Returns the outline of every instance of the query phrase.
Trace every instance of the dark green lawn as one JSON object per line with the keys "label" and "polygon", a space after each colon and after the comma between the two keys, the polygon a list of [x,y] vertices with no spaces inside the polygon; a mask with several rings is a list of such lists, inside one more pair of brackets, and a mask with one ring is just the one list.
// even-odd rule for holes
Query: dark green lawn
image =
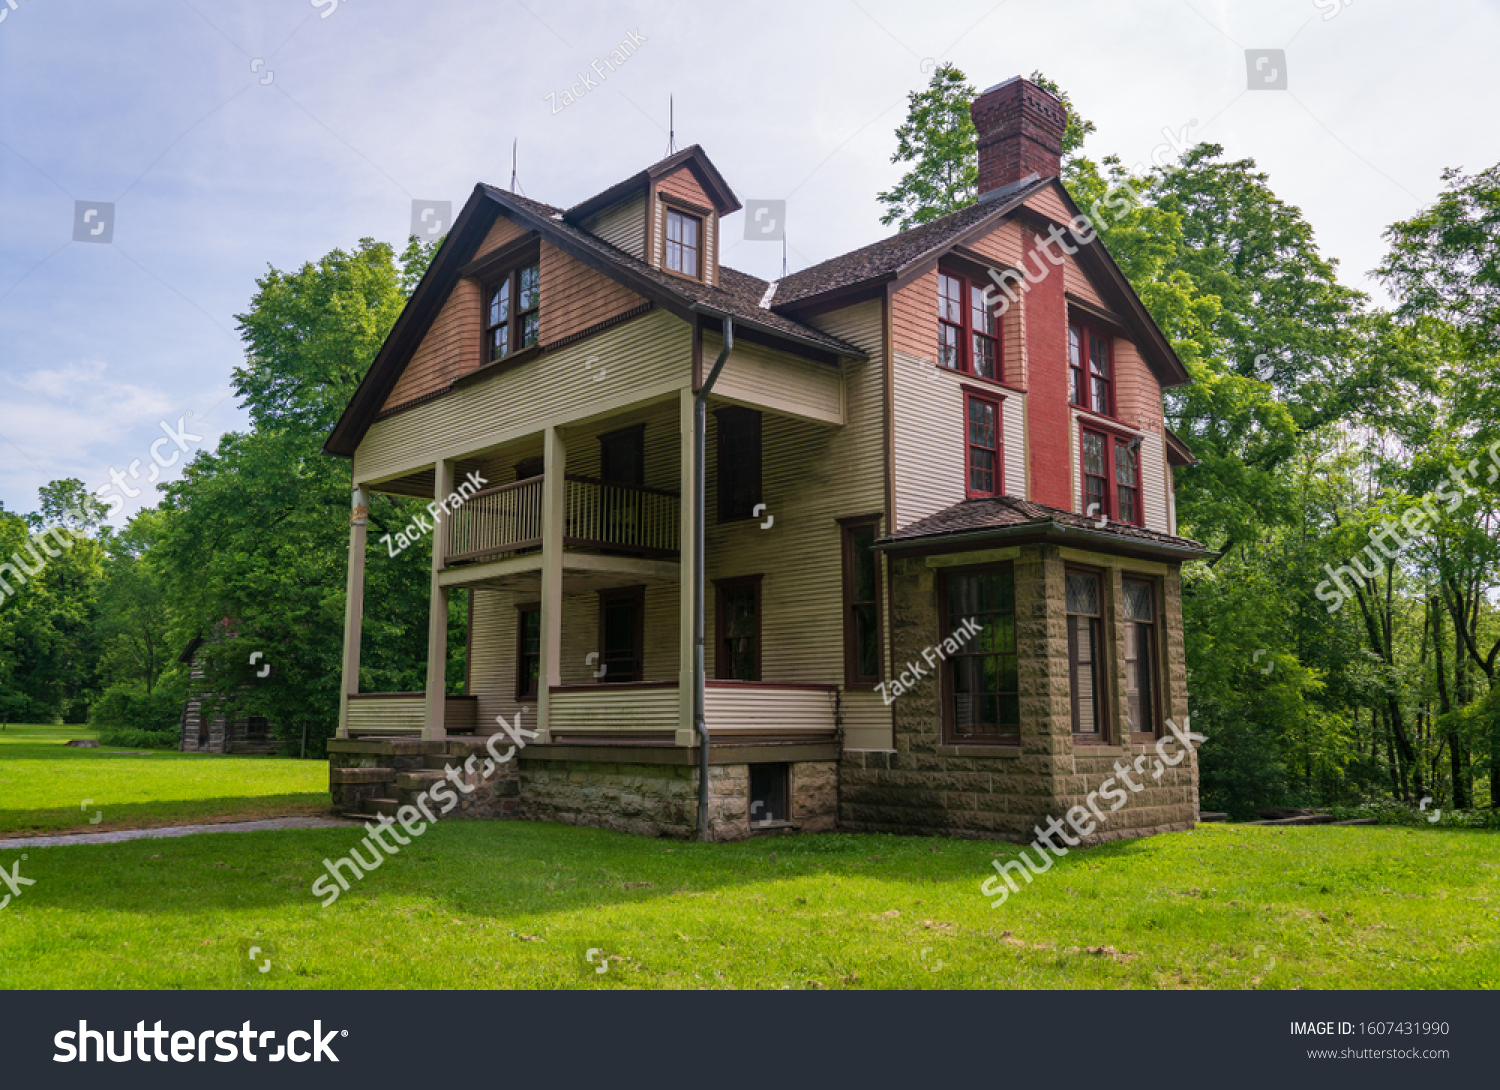
{"label": "dark green lawn", "polygon": [[327,762],[286,758],[187,754],[171,751],[71,748],[63,744],[70,739],[94,739],[98,735],[85,726],[10,725],[0,735],[0,838],[62,832],[88,832],[328,812],[330,806]]}
{"label": "dark green lawn", "polygon": [[[1478,831],[1361,827],[1215,827],[1074,852],[994,910],[978,891],[997,845],[947,840],[845,835],[782,837],[729,845],[671,843],[582,828],[515,822],[448,822],[431,829],[326,909],[308,892],[325,856],[345,854],[356,841],[354,829],[224,834],[110,845],[28,848],[20,873],[37,881],[0,913],[0,988],[571,988],[617,987],[854,988],[1500,988],[1500,835]],[[11,867],[21,852],[0,848],[0,864]]]}

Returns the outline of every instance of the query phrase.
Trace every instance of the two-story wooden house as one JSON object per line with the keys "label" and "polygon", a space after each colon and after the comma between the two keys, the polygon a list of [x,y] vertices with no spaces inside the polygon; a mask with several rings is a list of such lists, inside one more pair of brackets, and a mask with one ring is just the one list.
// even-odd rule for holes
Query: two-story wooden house
{"label": "two-story wooden house", "polygon": [[[353,499],[343,707],[330,770],[335,801],[350,812],[390,812],[476,754],[504,724],[538,733],[501,766],[469,763],[462,810],[682,836],[736,837],[762,829],[848,829],[1017,837],[1073,806],[1187,715],[1178,567],[1206,552],[1176,535],[1171,469],[1191,456],[1164,426],[1162,391],[1189,376],[1099,241],[1039,253],[1081,214],[1058,179],[1063,110],[1053,96],[1019,77],[986,91],[971,108],[980,136],[981,199],[971,207],[769,284],[719,263],[723,223],[741,204],[702,149],[692,146],[567,209],[479,184],[326,445],[352,462]],[[434,528],[426,693],[361,693],[358,686],[364,564],[381,562],[362,517],[370,491],[443,500],[477,478],[486,483]],[[1192,755],[1136,791],[1097,836],[1108,837],[1190,827],[1198,806]],[[464,696],[445,696],[447,601],[467,593],[470,625]]]}

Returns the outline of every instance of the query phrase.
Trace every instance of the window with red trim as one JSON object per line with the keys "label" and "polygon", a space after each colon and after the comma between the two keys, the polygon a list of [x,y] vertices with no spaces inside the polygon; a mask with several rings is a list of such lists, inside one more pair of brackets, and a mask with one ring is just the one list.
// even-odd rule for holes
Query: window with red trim
{"label": "window with red trim", "polygon": [[938,363],[944,368],[991,380],[1000,379],[1000,343],[998,323],[992,307],[987,304],[985,288],[977,281],[952,272],[940,271],[938,285]]}
{"label": "window with red trim", "polygon": [[1003,494],[1003,479],[1001,457],[1003,445],[999,402],[965,390],[966,438],[966,494],[968,498],[986,497]]}
{"label": "window with red trim", "polygon": [[1080,441],[1080,462],[1082,477],[1082,513],[1091,518],[1108,517],[1116,521],[1140,526],[1144,524],[1139,446],[1139,438],[1129,439],[1081,428]]}
{"label": "window with red trim", "polygon": [[1073,324],[1069,329],[1070,398],[1074,404],[1105,416],[1113,416],[1113,388],[1109,338],[1081,325]]}

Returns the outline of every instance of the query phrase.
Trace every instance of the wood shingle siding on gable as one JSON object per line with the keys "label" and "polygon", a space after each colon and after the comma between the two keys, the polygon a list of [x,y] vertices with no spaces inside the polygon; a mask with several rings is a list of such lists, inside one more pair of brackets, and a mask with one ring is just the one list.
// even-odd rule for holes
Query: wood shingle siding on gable
{"label": "wood shingle siding on gable", "polygon": [[1073,216],[1054,188],[1047,187],[1040,190],[1024,202],[1026,207],[1031,208],[1062,225],[1067,225]]}
{"label": "wood shingle siding on gable", "polygon": [[541,245],[541,263],[540,344],[549,345],[590,328],[641,306],[646,300],[611,278],[571,258],[545,242]]}
{"label": "wood shingle siding on gable", "polygon": [[477,368],[480,362],[482,301],[478,284],[470,280],[459,280],[383,405],[382,411],[390,410],[447,388],[453,380]]}
{"label": "wood shingle siding on gable", "polygon": [[637,259],[646,260],[646,195],[644,190],[614,204],[579,223],[582,228]]}
{"label": "wood shingle siding on gable", "polygon": [[371,425],[355,454],[354,479],[373,483],[432,465],[434,458],[492,446],[542,430],[549,422],[565,422],[587,414],[591,406],[628,400],[645,401],[689,384],[691,369],[691,333],[687,324],[663,311],[653,311],[566,347],[534,358],[517,367]]}

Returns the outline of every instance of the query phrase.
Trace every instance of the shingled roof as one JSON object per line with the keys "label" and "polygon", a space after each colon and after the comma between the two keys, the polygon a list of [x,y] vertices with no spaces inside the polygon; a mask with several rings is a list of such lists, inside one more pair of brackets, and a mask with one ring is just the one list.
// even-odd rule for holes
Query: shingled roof
{"label": "shingled roof", "polygon": [[947,249],[969,232],[989,220],[1004,215],[1053,182],[1033,175],[1006,191],[930,222],[916,226],[885,239],[811,266],[779,281],[773,305],[779,309],[792,306],[802,300],[882,277],[893,277],[910,265]]}
{"label": "shingled roof", "polygon": [[737,322],[762,329],[800,343],[846,357],[864,359],[865,351],[803,323],[759,306],[769,282],[725,266],[719,266],[719,283],[712,285],[670,275],[563,219],[563,210],[486,184],[479,188],[518,221],[533,227],[555,244],[563,239],[622,271],[648,282],[655,291],[641,290],[642,295],[666,293],[687,303],[695,311],[734,318]]}
{"label": "shingled roof", "polygon": [[1218,554],[1198,542],[1110,520],[1101,527],[1095,518],[1010,496],[965,500],[898,530],[875,543],[878,549],[896,550],[943,545],[960,540],[985,539],[1068,540],[1075,545],[1090,544],[1106,551],[1120,551],[1169,556],[1179,559],[1209,558]]}

